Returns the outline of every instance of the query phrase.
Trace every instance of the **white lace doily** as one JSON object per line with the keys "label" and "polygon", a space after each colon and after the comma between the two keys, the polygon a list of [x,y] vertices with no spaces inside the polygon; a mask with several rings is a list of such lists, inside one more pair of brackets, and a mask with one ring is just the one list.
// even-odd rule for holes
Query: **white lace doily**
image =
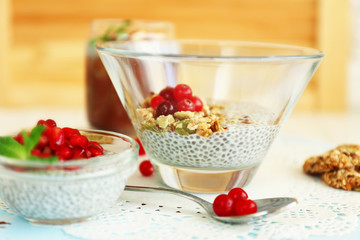
{"label": "white lace doily", "polygon": [[[318,179],[305,175],[302,171],[302,164],[307,157],[323,152],[335,146],[284,136],[279,136],[272,146],[267,156],[253,180],[245,189],[252,199],[268,197],[283,196],[295,197],[300,202],[297,206],[286,212],[245,225],[233,225],[220,223],[207,217],[205,212],[196,204],[180,197],[161,193],[157,194],[153,193],[124,192],[117,205],[113,207],[106,212],[85,222],[60,227],[68,234],[85,239],[173,239],[243,239],[302,239],[312,236],[339,236],[350,233],[355,230],[358,225],[360,213],[360,193],[334,189],[327,186]],[[129,184],[136,185],[157,186],[161,185],[155,177],[146,178],[137,173],[129,180]],[[206,194],[197,195],[212,202],[216,195]],[[9,212],[11,211],[0,201],[0,208]]]}

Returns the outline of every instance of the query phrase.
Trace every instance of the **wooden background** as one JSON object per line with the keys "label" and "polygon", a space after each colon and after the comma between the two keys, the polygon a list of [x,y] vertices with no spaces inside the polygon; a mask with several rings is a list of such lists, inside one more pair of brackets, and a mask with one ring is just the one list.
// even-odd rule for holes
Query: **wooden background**
{"label": "wooden background", "polygon": [[76,108],[83,107],[85,102],[84,70],[85,62],[85,48],[91,20],[98,18],[121,18],[172,21],[175,25],[177,38],[199,38],[256,41],[301,45],[320,49],[327,54],[314,79],[310,83],[298,105],[296,110],[311,110],[315,111],[332,110],[346,110],[346,66],[349,48],[348,25],[348,0],[173,0],[80,0],[76,1],[72,0],[0,0],[0,107],[57,107]]}

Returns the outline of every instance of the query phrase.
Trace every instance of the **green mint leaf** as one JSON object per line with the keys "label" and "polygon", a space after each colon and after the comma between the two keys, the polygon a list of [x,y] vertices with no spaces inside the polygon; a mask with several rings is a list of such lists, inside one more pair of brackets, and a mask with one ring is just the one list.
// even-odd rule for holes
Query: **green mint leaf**
{"label": "green mint leaf", "polygon": [[24,131],[22,131],[22,134],[24,138],[24,145],[27,156],[28,157],[32,156],[31,155],[31,151],[35,148],[38,143],[42,133],[45,129],[45,126],[39,125],[37,125],[37,126],[33,128],[29,135]]}
{"label": "green mint leaf", "polygon": [[26,151],[24,146],[19,143],[12,137],[0,137],[0,155],[11,158],[13,158],[21,159],[25,160],[27,156]]}
{"label": "green mint leaf", "polygon": [[35,148],[39,141],[42,133],[45,129],[45,126],[39,125],[34,127],[29,135],[24,129],[21,133],[24,139],[24,145],[17,142],[13,137],[9,136],[4,137],[0,137],[0,155],[11,158],[22,160],[40,161],[48,163],[57,162],[59,157],[53,156],[47,158],[43,158],[36,156],[31,155],[31,151]]}

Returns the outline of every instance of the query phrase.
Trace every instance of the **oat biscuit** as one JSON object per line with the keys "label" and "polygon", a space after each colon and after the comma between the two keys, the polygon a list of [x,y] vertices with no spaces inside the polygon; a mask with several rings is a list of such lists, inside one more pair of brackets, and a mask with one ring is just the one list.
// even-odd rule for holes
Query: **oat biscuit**
{"label": "oat biscuit", "polygon": [[350,144],[345,144],[337,147],[326,152],[322,155],[316,156],[311,157],[306,160],[303,166],[303,171],[308,174],[321,175],[321,179],[328,185],[332,187],[347,190],[360,190],[360,145]]}
{"label": "oat biscuit", "polygon": [[352,144],[344,144],[346,145],[341,145],[335,148],[328,151],[322,155],[318,156],[314,156],[307,159],[304,164],[303,167],[304,172],[311,174],[320,174],[338,170],[341,169],[352,169],[360,167],[360,146]]}
{"label": "oat biscuit", "polygon": [[360,186],[360,173],[353,169],[339,169],[341,170],[330,172],[324,173],[321,178],[325,183],[332,187],[337,188],[341,188],[345,190],[359,190]]}

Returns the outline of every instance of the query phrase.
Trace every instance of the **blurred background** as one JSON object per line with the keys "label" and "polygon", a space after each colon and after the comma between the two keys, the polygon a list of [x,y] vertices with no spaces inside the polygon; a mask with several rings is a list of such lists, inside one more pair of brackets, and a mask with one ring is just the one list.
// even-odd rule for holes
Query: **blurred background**
{"label": "blurred background", "polygon": [[200,38],[270,42],[306,46],[320,49],[326,53],[325,59],[296,107],[296,111],[332,111],[336,112],[353,111],[360,111],[360,1],[356,0],[188,0],[130,0],[104,0],[100,1],[90,0],[55,0],[51,1],[41,0],[0,0],[0,108],[22,109],[27,108],[61,108],[84,109],[86,101],[85,92],[85,66],[86,46],[89,39],[90,25],[93,19],[111,18],[171,21],[175,27],[175,37],[180,38]]}

